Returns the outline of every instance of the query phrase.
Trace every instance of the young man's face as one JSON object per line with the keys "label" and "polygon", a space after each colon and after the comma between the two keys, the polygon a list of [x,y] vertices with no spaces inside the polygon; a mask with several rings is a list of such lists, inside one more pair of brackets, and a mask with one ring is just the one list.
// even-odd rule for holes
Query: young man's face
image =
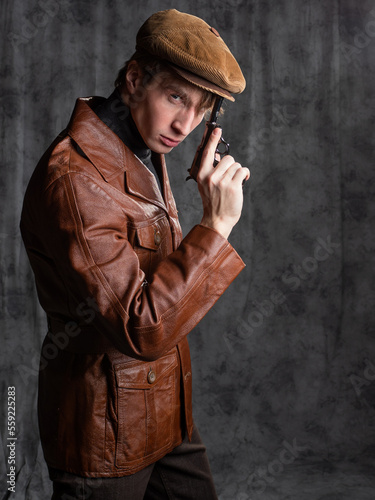
{"label": "young man's face", "polygon": [[146,87],[140,70],[137,78],[134,72],[131,82],[127,82],[132,116],[138,130],[147,146],[156,153],[168,153],[188,136],[203,119],[206,109],[201,108],[202,95],[204,91],[172,75],[165,79],[156,75]]}

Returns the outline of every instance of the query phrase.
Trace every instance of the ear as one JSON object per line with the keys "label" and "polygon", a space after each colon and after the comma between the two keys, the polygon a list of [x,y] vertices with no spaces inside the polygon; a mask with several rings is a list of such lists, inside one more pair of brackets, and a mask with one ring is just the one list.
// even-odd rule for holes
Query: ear
{"label": "ear", "polygon": [[142,81],[142,72],[137,62],[133,60],[129,63],[125,81],[126,81],[126,88],[129,95],[134,95]]}

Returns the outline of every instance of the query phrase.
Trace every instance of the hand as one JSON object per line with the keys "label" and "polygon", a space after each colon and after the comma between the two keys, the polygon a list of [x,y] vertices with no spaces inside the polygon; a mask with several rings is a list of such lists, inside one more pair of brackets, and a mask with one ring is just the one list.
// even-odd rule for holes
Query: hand
{"label": "hand", "polygon": [[218,231],[227,239],[232,229],[239,219],[242,211],[243,201],[243,194],[242,183],[250,178],[250,171],[239,164],[229,155],[223,157],[219,162],[216,167],[213,167],[213,161],[215,157],[215,150],[220,139],[221,135],[221,129],[217,128],[213,130],[202,156],[201,166],[197,178],[198,186],[203,205],[203,215],[201,224],[212,228]]}

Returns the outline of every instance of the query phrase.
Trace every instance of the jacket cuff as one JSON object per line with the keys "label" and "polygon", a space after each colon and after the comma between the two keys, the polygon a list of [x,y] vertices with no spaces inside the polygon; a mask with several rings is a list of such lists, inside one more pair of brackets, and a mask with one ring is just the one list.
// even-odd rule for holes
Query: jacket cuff
{"label": "jacket cuff", "polygon": [[234,248],[224,236],[214,229],[204,225],[198,224],[192,228],[183,241],[190,242],[194,241],[196,245],[198,241],[207,256],[212,253],[213,258],[224,250],[225,255],[227,256],[225,260],[229,268],[232,268],[234,275],[233,279],[247,266]]}

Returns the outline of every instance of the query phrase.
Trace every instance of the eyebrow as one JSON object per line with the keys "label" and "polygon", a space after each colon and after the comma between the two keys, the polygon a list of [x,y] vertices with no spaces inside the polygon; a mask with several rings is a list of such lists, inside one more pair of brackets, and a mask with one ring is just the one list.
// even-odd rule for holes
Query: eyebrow
{"label": "eyebrow", "polygon": [[184,100],[188,105],[191,105],[192,104],[192,100],[191,99],[187,93],[179,84],[173,83],[167,83],[166,88],[170,90],[179,94]]}
{"label": "eyebrow", "polygon": [[203,98],[205,96],[198,97],[198,101],[195,105],[189,94],[189,90],[192,86],[194,89],[194,85],[187,82],[180,81],[180,77],[179,79],[175,79],[171,80],[167,79],[161,84],[164,88],[177,93],[181,96],[185,103],[189,106],[193,106],[196,108],[196,112],[199,113],[202,111],[206,111],[211,108],[212,108],[212,104],[207,106],[208,100]]}

